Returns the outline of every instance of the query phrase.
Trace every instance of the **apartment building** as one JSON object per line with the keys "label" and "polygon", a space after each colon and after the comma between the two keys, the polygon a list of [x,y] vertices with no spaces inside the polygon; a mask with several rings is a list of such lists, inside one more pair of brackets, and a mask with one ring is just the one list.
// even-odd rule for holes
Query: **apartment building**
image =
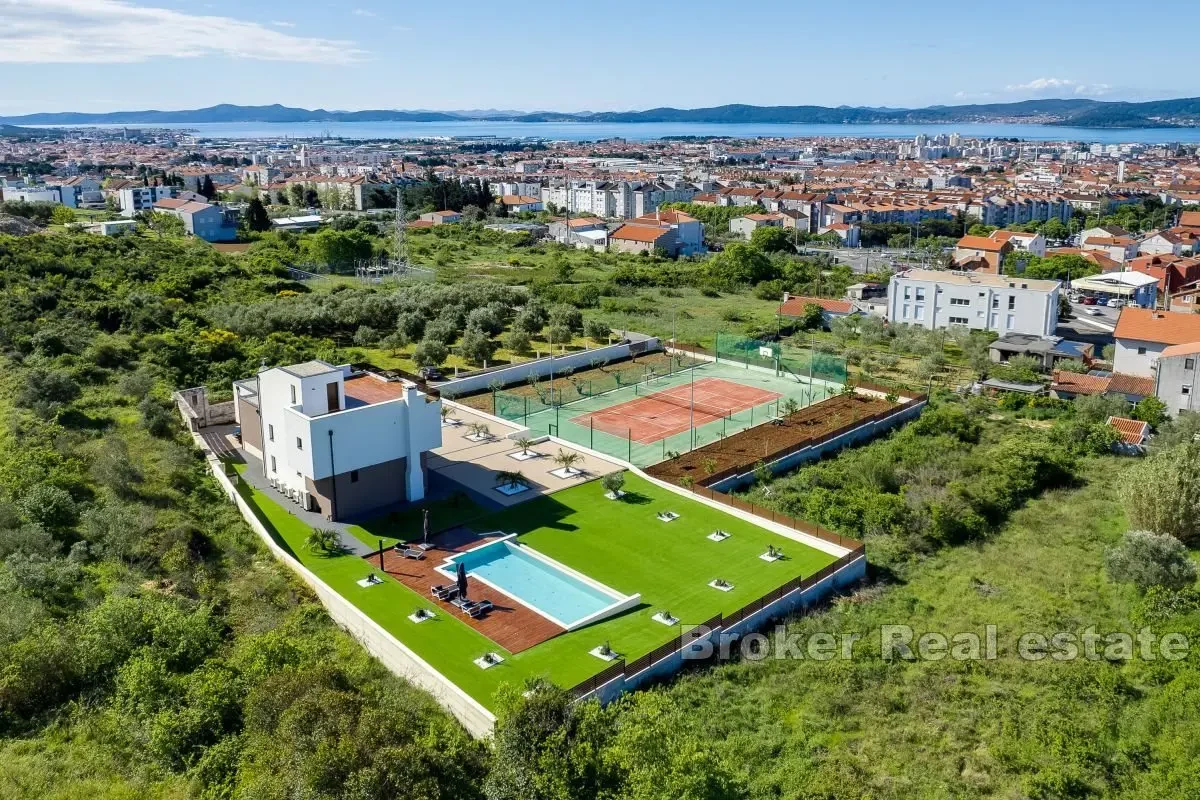
{"label": "apartment building", "polygon": [[117,202],[123,216],[130,217],[143,211],[151,210],[159,200],[175,197],[176,191],[175,187],[169,186],[152,186],[148,187],[129,187],[120,189],[117,194]]}
{"label": "apartment building", "polygon": [[243,451],[258,460],[269,484],[308,511],[318,512],[330,520],[357,519],[406,502],[421,501],[427,491],[426,454],[441,444],[440,402],[420,392],[414,384],[315,360],[289,366],[265,369],[252,378],[234,382],[235,414],[241,429]]}
{"label": "apartment building", "polygon": [[970,272],[952,272],[914,269],[895,274],[889,282],[888,315],[890,322],[912,324],[931,329],[961,326],[972,329],[996,331],[1001,334],[1018,333],[1046,336],[1053,334],[1058,324],[1060,282],[1050,280],[1031,280]]}

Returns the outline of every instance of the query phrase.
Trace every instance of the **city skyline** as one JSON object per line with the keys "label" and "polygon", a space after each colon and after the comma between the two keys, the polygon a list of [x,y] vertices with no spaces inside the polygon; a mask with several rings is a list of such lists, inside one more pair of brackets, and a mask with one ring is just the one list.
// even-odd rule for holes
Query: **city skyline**
{"label": "city skyline", "polygon": [[[837,8],[804,9],[802,18],[784,4],[768,4],[753,16],[708,1],[675,8],[616,1],[600,9],[550,6],[499,16],[478,0],[466,0],[448,21],[440,7],[395,8],[378,0],[362,0],[351,7],[312,1],[288,4],[218,0],[197,7],[118,0],[0,0],[0,82],[6,86],[0,114],[152,108],[171,110],[225,103],[286,105],[335,110],[370,109],[615,111],[669,106],[686,109],[727,104],[921,107],[1064,97],[1135,101],[1200,95],[1186,77],[1165,79],[1151,60],[1120,61],[1106,57],[1103,48],[1047,48],[1039,35],[1006,38],[998,55],[990,55],[973,30],[986,31],[997,21],[989,10],[946,6],[948,26],[915,19],[877,1],[864,4],[846,35],[838,32],[845,20]],[[1111,28],[1110,1],[1093,4],[1086,15],[1018,0],[1005,15],[1044,33],[1068,31],[1081,41],[1099,41]],[[1158,11],[1187,11],[1181,0],[1170,0]],[[924,11],[935,18],[942,12],[935,6]]]}

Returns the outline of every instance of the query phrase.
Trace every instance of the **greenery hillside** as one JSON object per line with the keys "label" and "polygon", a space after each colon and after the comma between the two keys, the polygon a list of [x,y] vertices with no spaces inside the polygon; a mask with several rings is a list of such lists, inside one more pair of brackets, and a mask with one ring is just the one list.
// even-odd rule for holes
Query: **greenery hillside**
{"label": "greenery hillside", "polygon": [[[956,384],[979,369],[1019,378],[1030,367],[1018,359],[998,373],[986,361],[986,341],[861,322],[837,324],[829,333],[781,323],[773,313],[782,290],[838,295],[854,275],[817,258],[798,258],[766,236],[697,262],[574,252],[474,227],[412,236],[411,246],[435,279],[371,287],[331,275],[309,284],[291,280],[286,265],[382,249],[386,239],[358,222],[304,236],[261,236],[243,256],[156,231],[111,240],[63,230],[0,239],[0,798],[1162,798],[1200,796],[1195,768],[1200,662],[1111,658],[1031,661],[1015,657],[1015,637],[1026,631],[1178,631],[1200,642],[1200,597],[1189,547],[1200,537],[1196,415],[1171,423],[1150,403],[1131,409],[1119,399],[1073,402],[964,398],[942,391],[919,422],[877,442],[771,480],[747,492],[755,500],[868,542],[871,580],[852,595],[787,624],[789,631],[860,633],[853,660],[745,659],[697,668],[605,707],[571,705],[552,686],[508,686],[496,740],[473,741],[431,698],[383,669],[332,625],[313,596],[275,562],[220,494],[176,421],[169,390],[199,384],[228,393],[229,382],[269,363],[332,360],[471,365],[485,358],[529,358],[552,338],[559,348],[605,340],[623,326],[708,343],[717,330],[793,335],[791,343],[845,353],[857,376],[923,385]],[[976,631],[994,624],[1000,640],[995,660],[884,661],[878,654],[879,626],[906,623],[921,631]],[[1159,428],[1156,454],[1141,461],[1110,456],[1109,413],[1141,416]]]}

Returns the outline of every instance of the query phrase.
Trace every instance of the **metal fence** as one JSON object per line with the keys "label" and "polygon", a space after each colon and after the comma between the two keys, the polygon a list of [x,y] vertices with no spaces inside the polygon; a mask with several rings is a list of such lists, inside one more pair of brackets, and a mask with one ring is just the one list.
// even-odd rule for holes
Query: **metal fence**
{"label": "metal fence", "polygon": [[799,379],[817,380],[829,383],[845,384],[847,380],[847,367],[845,359],[837,355],[796,348],[785,343],[760,340],[736,334],[717,332],[715,344],[715,355],[718,360],[725,359],[789,374]]}

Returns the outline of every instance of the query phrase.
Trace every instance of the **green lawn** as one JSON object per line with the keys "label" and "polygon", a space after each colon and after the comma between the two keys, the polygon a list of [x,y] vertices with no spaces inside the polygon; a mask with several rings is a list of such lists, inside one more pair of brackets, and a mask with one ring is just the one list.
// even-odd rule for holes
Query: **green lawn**
{"label": "green lawn", "polygon": [[363,523],[347,526],[348,532],[360,541],[372,548],[377,548],[381,539],[385,547],[390,547],[401,541],[412,541],[421,539],[423,534],[423,510],[430,510],[431,529],[435,532],[466,523],[484,514],[485,510],[464,495],[423,502]]}
{"label": "green lawn", "polygon": [[[309,528],[266,494],[240,483],[241,491],[267,526],[298,560],[482,704],[491,708],[498,686],[538,675],[570,687],[606,666],[587,651],[605,641],[631,661],[670,639],[675,632],[650,619],[654,612],[667,608],[686,625],[705,621],[717,613],[731,613],[796,576],[811,574],[834,560],[832,556],[804,546],[719,510],[662,489],[639,477],[627,474],[625,501],[607,501],[598,482],[591,482],[474,520],[470,526],[480,532],[498,530],[518,534],[522,542],[619,591],[642,594],[643,605],[624,614],[560,636],[521,653],[511,655],[461,621],[441,613],[435,621],[415,626],[406,617],[426,600],[393,579],[365,590],[355,583],[372,571],[370,565],[353,555],[318,556],[303,545]],[[483,672],[471,662],[487,650],[499,652],[508,659],[501,665]],[[757,558],[770,543],[783,549],[788,558],[770,564]],[[718,576],[734,584],[734,591],[720,592],[705,585]],[[718,526],[734,535],[720,544],[704,537]],[[682,516],[672,523],[658,522],[655,513],[672,509]]]}

